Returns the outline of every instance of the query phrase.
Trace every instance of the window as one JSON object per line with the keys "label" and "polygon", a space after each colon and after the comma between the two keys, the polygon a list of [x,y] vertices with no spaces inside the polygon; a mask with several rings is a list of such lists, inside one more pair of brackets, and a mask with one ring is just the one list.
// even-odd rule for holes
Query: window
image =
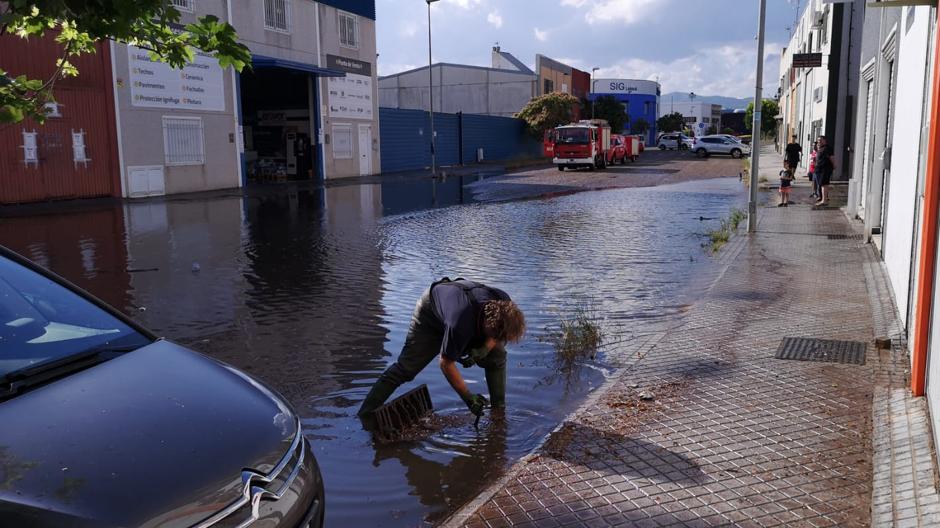
{"label": "window", "polygon": [[198,117],[173,117],[163,116],[163,123],[165,163],[170,166],[201,165],[205,162],[204,148],[203,127],[202,119]]}
{"label": "window", "polygon": [[358,36],[358,16],[347,13],[340,12],[338,17],[339,25],[340,44],[343,46],[353,48],[358,48],[359,43]]}
{"label": "window", "polygon": [[82,129],[76,132],[72,130],[73,162],[76,167],[80,162],[87,167],[87,163],[91,161],[87,154],[85,139],[86,132]]}
{"label": "window", "polygon": [[549,79],[545,79],[544,82],[544,94],[548,94],[552,92],[553,90],[553,81]]}
{"label": "window", "polygon": [[821,102],[823,98],[823,88],[821,87],[816,87],[814,90],[813,94],[813,98],[814,102]]}
{"label": "window", "polygon": [[644,102],[644,114],[649,115],[650,113],[650,102]]}
{"label": "window", "polygon": [[694,117],[684,117],[684,122],[687,123],[694,123],[696,122],[696,118]]}
{"label": "window", "polygon": [[288,32],[290,29],[290,0],[264,0],[264,21],[266,29],[283,32]]}
{"label": "window", "polygon": [[175,7],[180,11],[193,12],[194,10],[193,4],[194,0],[171,0],[171,5]]}
{"label": "window", "polygon": [[65,358],[101,347],[139,347],[149,344],[150,339],[140,334],[121,321],[73,291],[46,277],[6,258],[0,258],[0,342],[3,342],[0,377],[19,370],[26,376],[25,369]]}
{"label": "window", "polygon": [[338,124],[332,126],[333,134],[332,142],[333,146],[333,155],[334,159],[352,159],[353,155],[352,144],[352,125],[348,124]]}
{"label": "window", "polygon": [[23,144],[21,147],[23,150],[23,161],[26,166],[38,166],[38,155],[37,132],[34,130],[30,132],[22,129],[22,136]]}

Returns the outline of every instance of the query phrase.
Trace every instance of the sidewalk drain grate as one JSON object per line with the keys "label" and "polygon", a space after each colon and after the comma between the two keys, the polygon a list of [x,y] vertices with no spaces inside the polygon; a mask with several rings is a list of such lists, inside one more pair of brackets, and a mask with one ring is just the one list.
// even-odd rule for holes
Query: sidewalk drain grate
{"label": "sidewalk drain grate", "polygon": [[864,365],[865,361],[866,346],[865,342],[829,340],[810,338],[785,337],[781,343],[775,356],[777,359],[842,363]]}
{"label": "sidewalk drain grate", "polygon": [[826,236],[830,240],[863,240],[863,235],[859,234],[854,234],[850,235],[846,234],[830,234]]}

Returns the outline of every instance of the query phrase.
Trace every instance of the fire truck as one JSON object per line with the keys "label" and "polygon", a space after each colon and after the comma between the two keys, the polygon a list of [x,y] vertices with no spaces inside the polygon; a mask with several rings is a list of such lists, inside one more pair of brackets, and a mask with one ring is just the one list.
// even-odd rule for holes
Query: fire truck
{"label": "fire truck", "polygon": [[595,119],[593,120],[583,120],[567,125],[556,127],[549,136],[552,146],[553,162],[561,172],[568,168],[586,168],[590,170],[606,168],[611,144],[611,130],[606,120]]}

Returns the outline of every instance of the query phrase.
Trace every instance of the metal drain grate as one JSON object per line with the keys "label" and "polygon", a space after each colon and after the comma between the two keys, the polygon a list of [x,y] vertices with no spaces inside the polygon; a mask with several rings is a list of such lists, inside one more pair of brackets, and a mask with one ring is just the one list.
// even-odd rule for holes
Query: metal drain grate
{"label": "metal drain grate", "polygon": [[781,343],[775,356],[779,359],[842,363],[864,365],[865,361],[866,346],[865,342],[828,340],[809,338],[785,337]]}
{"label": "metal drain grate", "polygon": [[862,240],[864,235],[858,234],[850,234],[852,235],[844,234],[830,234],[826,236],[830,240]]}

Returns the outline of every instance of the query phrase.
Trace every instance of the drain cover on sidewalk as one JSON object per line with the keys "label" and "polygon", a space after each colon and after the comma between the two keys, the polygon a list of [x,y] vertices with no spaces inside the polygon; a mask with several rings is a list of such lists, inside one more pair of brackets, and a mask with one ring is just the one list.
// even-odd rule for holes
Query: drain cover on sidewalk
{"label": "drain cover on sidewalk", "polygon": [[858,341],[849,341],[829,340],[809,338],[785,337],[781,343],[775,356],[779,359],[843,363],[865,365],[866,344]]}
{"label": "drain cover on sidewalk", "polygon": [[859,234],[829,234],[827,236],[829,240],[862,240],[863,236]]}

